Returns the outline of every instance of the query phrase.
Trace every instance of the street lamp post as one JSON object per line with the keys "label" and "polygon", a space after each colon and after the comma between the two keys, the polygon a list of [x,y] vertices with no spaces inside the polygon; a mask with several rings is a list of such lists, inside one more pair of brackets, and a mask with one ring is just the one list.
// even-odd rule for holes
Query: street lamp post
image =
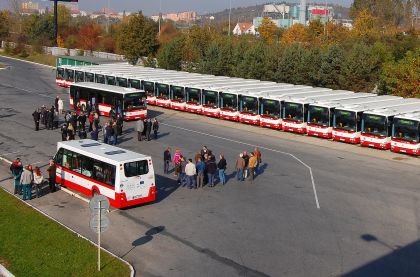
{"label": "street lamp post", "polygon": [[232,0],[229,0],[229,26],[228,34],[230,37],[231,29],[231,8]]}

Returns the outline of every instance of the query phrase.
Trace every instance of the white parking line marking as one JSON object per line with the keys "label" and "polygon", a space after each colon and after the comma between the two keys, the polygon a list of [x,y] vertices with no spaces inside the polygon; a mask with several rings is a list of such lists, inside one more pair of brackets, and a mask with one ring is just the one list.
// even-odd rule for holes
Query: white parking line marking
{"label": "white parking line marking", "polygon": [[310,174],[312,186],[313,189],[316,206],[320,210],[320,206],[317,194],[316,187],[312,171],[312,168],[294,155],[294,154],[274,149],[269,148],[262,146],[234,140],[235,139],[231,139],[210,134],[177,126],[169,124],[163,123],[159,123],[162,125],[186,131],[203,135],[223,140],[233,142],[244,145],[255,147],[273,152],[285,155],[287,155],[293,158],[305,167],[307,168]]}

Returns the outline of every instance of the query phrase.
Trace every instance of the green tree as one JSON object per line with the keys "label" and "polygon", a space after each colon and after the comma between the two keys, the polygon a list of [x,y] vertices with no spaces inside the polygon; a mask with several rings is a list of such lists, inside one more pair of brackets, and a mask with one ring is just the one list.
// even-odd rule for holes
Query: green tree
{"label": "green tree", "polygon": [[128,18],[127,22],[122,24],[120,32],[117,43],[117,46],[119,50],[131,64],[136,64],[139,58],[147,56],[152,53],[156,52],[158,44],[156,37],[157,35],[157,31],[154,24],[148,19],[140,12],[133,15]]}
{"label": "green tree", "polygon": [[0,41],[7,38],[9,36],[10,28],[10,16],[9,12],[5,11],[0,11]]}
{"label": "green tree", "polygon": [[263,42],[258,42],[252,45],[251,45],[249,49],[245,52],[242,62],[238,66],[239,71],[242,73],[240,77],[264,80],[267,75],[266,66],[266,54],[268,49],[268,45]]}
{"label": "green tree", "polygon": [[246,74],[246,68],[244,68],[240,65],[243,63],[244,58],[244,54],[251,46],[251,42],[247,39],[243,37],[239,37],[237,40],[232,43],[233,47],[232,54],[231,69],[230,71],[233,76],[238,77],[245,76]]}
{"label": "green tree", "polygon": [[382,93],[386,94],[391,93],[395,95],[406,97],[413,97],[420,98],[420,48],[418,48],[414,51],[407,52],[406,57],[396,62],[391,61],[385,64],[382,72],[380,77],[382,85]]}
{"label": "green tree", "polygon": [[205,54],[200,64],[200,72],[207,74],[226,76],[231,75],[230,69],[231,71],[232,51],[232,45],[230,39],[221,38],[211,42],[207,49],[206,48]]}
{"label": "green tree", "polygon": [[23,26],[23,31],[29,39],[29,42],[33,44],[50,46],[54,44],[55,37],[54,36],[54,30],[53,15],[30,15],[24,19]]}
{"label": "green tree", "polygon": [[157,55],[158,66],[163,69],[178,70],[182,70],[183,54],[183,50],[185,46],[185,39],[182,35],[175,38],[175,39],[161,47]]}
{"label": "green tree", "polygon": [[372,15],[379,18],[380,22],[384,25],[390,24],[395,25],[400,25],[403,23],[411,23],[409,18],[405,18],[407,14],[407,9],[412,5],[412,1],[402,0],[354,0],[351,9],[351,14],[353,18],[357,17],[360,12],[364,10],[368,10]]}
{"label": "green tree", "polygon": [[344,88],[357,92],[361,91],[366,92],[370,92],[377,86],[378,79],[381,63],[380,57],[374,53],[373,48],[374,47],[370,47],[364,43],[356,43],[349,52],[346,56],[343,66],[344,84],[343,82]]}
{"label": "green tree", "polygon": [[58,19],[57,17],[58,25],[58,32],[63,38],[63,34],[66,34],[68,30],[72,19],[70,11],[65,5],[59,4],[57,8],[58,14]]}
{"label": "green tree", "polygon": [[345,56],[344,51],[342,47],[338,45],[331,45],[327,50],[322,56],[322,60],[320,66],[320,85],[324,87],[335,89],[342,89],[344,81],[344,77],[342,74],[344,64]]}

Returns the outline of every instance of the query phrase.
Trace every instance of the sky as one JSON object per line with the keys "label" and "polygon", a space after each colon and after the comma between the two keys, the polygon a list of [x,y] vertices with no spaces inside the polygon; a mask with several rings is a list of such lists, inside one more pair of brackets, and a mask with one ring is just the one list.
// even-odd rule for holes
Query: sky
{"label": "sky", "polygon": [[[247,6],[266,3],[271,1],[265,0],[79,0],[79,7],[81,10],[94,11],[107,6],[109,1],[111,9],[117,11],[137,11],[142,10],[145,15],[159,14],[160,1],[162,5],[162,13],[187,11],[191,10],[196,11],[200,14],[221,11],[228,8],[231,1],[232,7]],[[316,1],[312,0],[306,0],[308,4],[316,2],[327,3],[333,3],[340,4],[344,6],[349,6],[354,1],[350,0],[320,0]],[[4,8],[8,6],[8,0],[0,0],[0,7]],[[291,0],[286,2],[300,2]],[[48,2],[47,0],[43,0],[43,2]],[[273,2],[282,2],[281,1],[272,1]]]}

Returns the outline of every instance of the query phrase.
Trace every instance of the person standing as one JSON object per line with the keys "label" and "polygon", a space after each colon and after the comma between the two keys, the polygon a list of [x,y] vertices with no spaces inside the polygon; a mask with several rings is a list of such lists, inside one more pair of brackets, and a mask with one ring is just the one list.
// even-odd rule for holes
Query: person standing
{"label": "person standing", "polygon": [[138,120],[136,123],[137,136],[138,140],[138,141],[142,141],[144,129],[144,121],[142,120]]}
{"label": "person standing", "polygon": [[61,128],[62,141],[66,141],[67,139],[68,134],[67,125],[68,124],[64,123]]}
{"label": "person standing", "polygon": [[51,159],[49,162],[49,166],[47,170],[49,177],[49,186],[50,192],[55,192],[56,190],[56,166],[54,162],[55,161]]}
{"label": "person standing", "polygon": [[117,117],[116,121],[117,129],[118,132],[117,133],[118,136],[121,136],[123,131],[123,118],[121,114],[118,114]]}
{"label": "person standing", "polygon": [[39,127],[40,119],[41,116],[39,110],[37,109],[36,108],[32,115],[34,120],[35,126],[35,131],[39,131]]}
{"label": "person standing", "polygon": [[249,179],[252,183],[254,179],[255,168],[257,164],[257,159],[256,155],[252,152],[251,153],[250,152],[251,156],[249,159],[248,168],[249,175]]}
{"label": "person standing", "polygon": [[48,111],[45,106],[44,104],[41,108],[41,122],[44,126],[46,130],[48,126],[47,124],[48,112]]}
{"label": "person standing", "polygon": [[243,154],[243,158],[245,162],[244,171],[244,177],[245,179],[248,177],[249,171],[248,173],[248,168],[249,158],[250,158],[246,150],[245,152],[244,150]]}
{"label": "person standing", "polygon": [[255,148],[254,153],[256,157],[257,161],[257,163],[255,169],[255,175],[259,174],[258,173],[258,170],[260,165],[262,161],[261,156],[262,156],[260,150],[257,148]]}
{"label": "person standing", "polygon": [[225,156],[221,154],[220,157],[220,159],[217,165],[219,178],[221,184],[224,185],[225,185],[226,181],[225,175],[225,171],[227,166],[227,163],[224,157]]}
{"label": "person standing", "polygon": [[91,131],[90,136],[91,134],[91,139],[97,141],[98,141],[99,132],[98,129],[95,128],[95,129]]}
{"label": "person standing", "polygon": [[56,96],[54,103],[55,111],[58,111],[59,104],[58,106],[59,99],[59,96]]}
{"label": "person standing", "polygon": [[244,180],[244,176],[245,160],[243,158],[243,153],[241,153],[240,152],[239,157],[236,161],[236,166],[235,164],[236,172],[236,176],[238,181],[242,181]]}
{"label": "person standing", "polygon": [[26,166],[22,173],[20,180],[21,186],[22,186],[22,190],[23,200],[31,200],[31,185],[33,181],[33,176],[32,167],[33,166],[30,165]]}
{"label": "person standing", "polygon": [[169,146],[164,152],[164,172],[165,174],[169,174],[169,165],[171,161],[171,149]]}
{"label": "person standing", "polygon": [[79,124],[79,128],[84,130],[85,129],[86,121],[86,115],[83,111],[79,116],[78,118]]}
{"label": "person standing", "polygon": [[67,140],[74,140],[75,138],[75,131],[72,124],[69,124],[67,128]]}
{"label": "person standing", "polygon": [[63,114],[63,111],[64,105],[63,101],[60,97],[58,100],[58,112],[59,114]]}
{"label": "person standing", "polygon": [[156,118],[155,118],[153,122],[152,129],[153,127],[154,137],[156,140],[158,136],[158,134],[159,124]]}
{"label": "person standing", "polygon": [[196,186],[195,180],[196,170],[196,166],[193,164],[192,159],[188,159],[188,162],[185,167],[185,174],[186,182],[188,186],[189,189],[195,188]]}
{"label": "person standing", "polygon": [[178,183],[179,183],[183,186],[185,186],[187,183],[186,175],[185,170],[186,166],[188,162],[187,162],[185,157],[182,156],[181,159],[181,173],[179,178],[178,179]]}
{"label": "person standing", "polygon": [[37,198],[39,198],[41,196],[42,188],[42,183],[44,179],[39,167],[35,167],[35,170],[33,175],[34,179],[33,182],[35,187],[36,197]]}
{"label": "person standing", "polygon": [[208,177],[208,181],[209,187],[214,187],[215,183],[215,177],[214,179],[216,173],[217,167],[214,156],[208,156],[208,158],[205,169],[207,172]]}
{"label": "person standing", "polygon": [[149,142],[151,140],[150,137],[152,129],[152,124],[151,119],[148,119],[146,123],[146,138]]}
{"label": "person standing", "polygon": [[200,156],[197,160],[196,165],[197,180],[196,184],[196,188],[205,186],[204,185],[204,176],[205,164],[202,160]]}
{"label": "person standing", "polygon": [[88,117],[89,125],[89,130],[87,131],[92,132],[93,128],[93,126],[95,118],[94,114],[91,112],[90,112]]}
{"label": "person standing", "polygon": [[53,128],[58,129],[59,127],[59,114],[58,112],[54,112],[53,123]]}
{"label": "person standing", "polygon": [[16,160],[11,164],[10,169],[11,172],[14,179],[14,194],[21,194],[22,189],[21,188],[20,184],[20,180],[23,170],[22,162],[21,162],[20,158],[16,158]]}
{"label": "person standing", "polygon": [[182,157],[181,153],[179,149],[176,149],[175,152],[173,160],[174,167],[175,169],[174,176],[179,176],[181,172],[181,157]]}
{"label": "person standing", "polygon": [[118,132],[118,126],[116,121],[114,121],[112,125],[112,130],[113,136],[112,134],[113,139],[112,140],[112,144],[115,145],[117,144]]}

